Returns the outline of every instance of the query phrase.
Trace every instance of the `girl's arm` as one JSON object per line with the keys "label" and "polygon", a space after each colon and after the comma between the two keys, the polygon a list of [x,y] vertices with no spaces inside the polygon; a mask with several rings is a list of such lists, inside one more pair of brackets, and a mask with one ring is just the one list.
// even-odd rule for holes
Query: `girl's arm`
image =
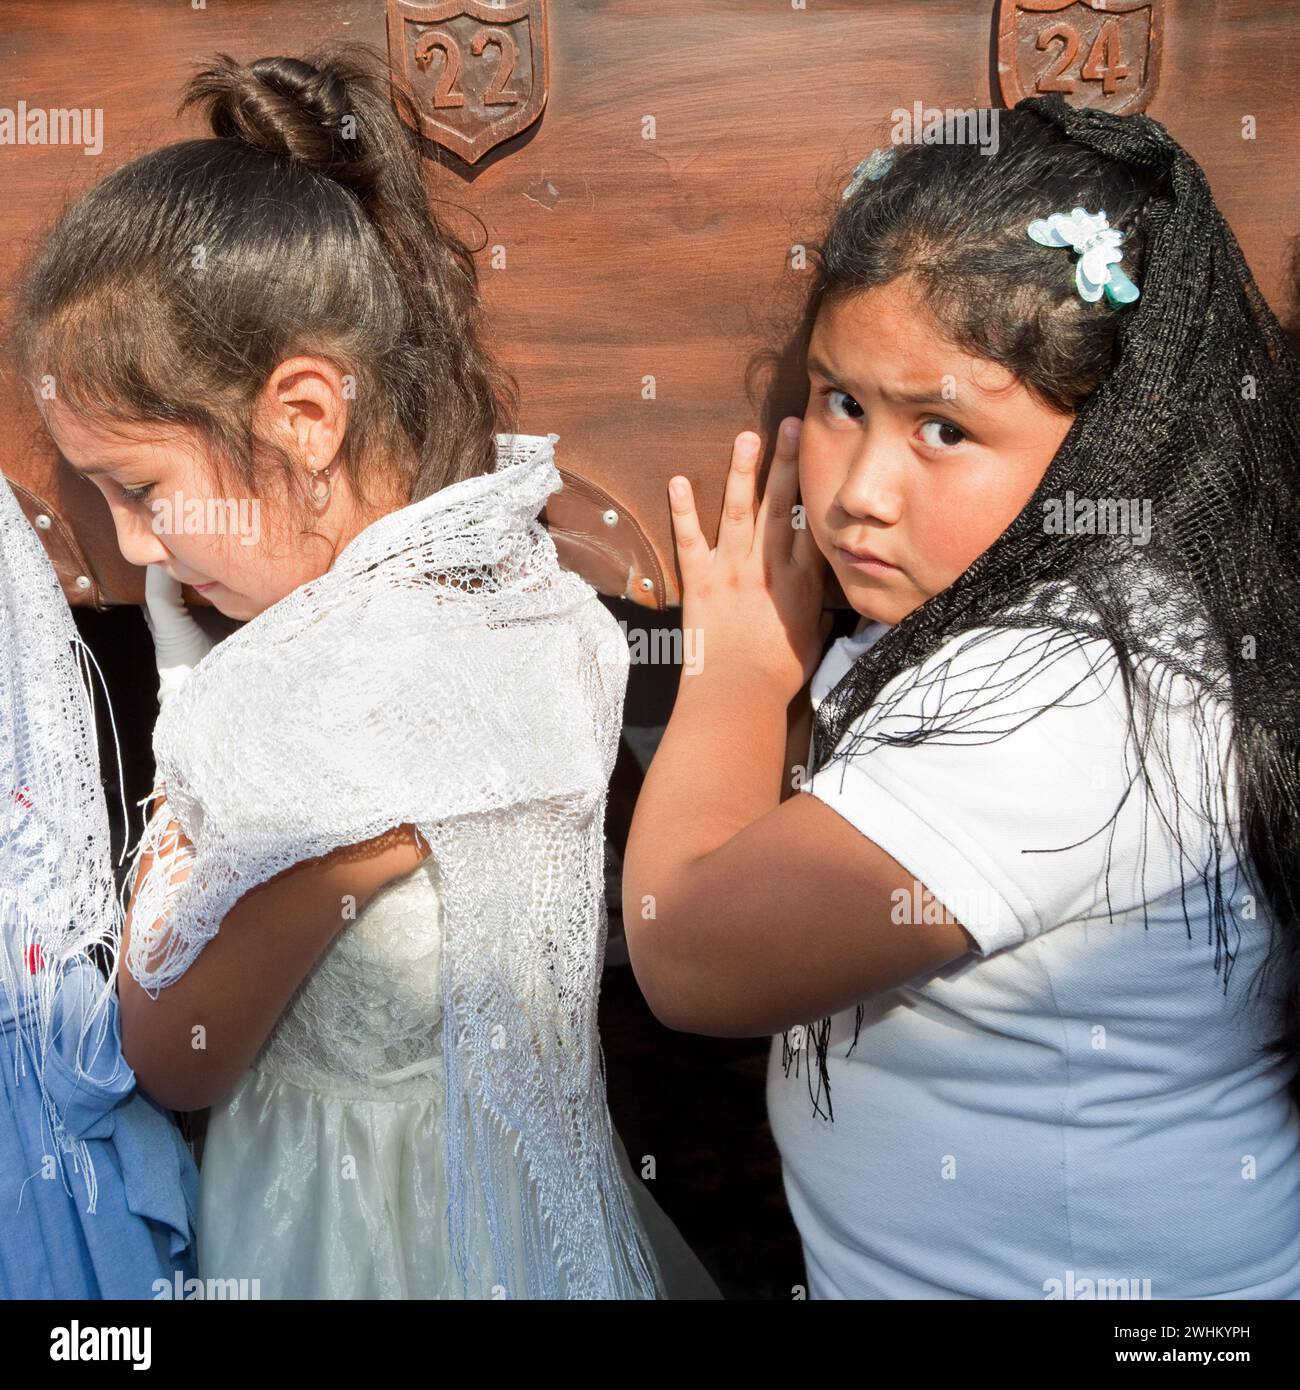
{"label": "girl's arm", "polygon": [[[118,979],[123,1051],[143,1090],[168,1108],[187,1111],[207,1107],[227,1094],[255,1056],[304,977],[339,930],[355,917],[385,884],[415,868],[430,852],[411,825],[402,825],[373,840],[295,865],[244,895],[225,918],[219,930],[180,979],[151,997],[122,965]],[[143,857],[135,889],[151,869],[151,856]],[[130,937],[131,917],[129,912],[122,942],[123,962]],[[183,852],[188,845],[176,821],[172,823]]]}
{"label": "girl's arm", "polygon": [[682,1031],[725,1037],[761,1036],[837,1012],[962,955],[975,945],[963,928],[952,920],[895,924],[890,918],[896,889],[913,896],[913,876],[830,807],[810,794],[795,794],[778,803],[787,722],[780,692],[703,675],[687,677],[640,794],[624,860],[624,923],[630,962],[649,1005],[663,1024]]}
{"label": "girl's arm", "polygon": [[781,439],[757,520],[753,512],[757,449],[747,454],[738,438],[715,552],[707,550],[688,496],[672,503],[684,592],[683,625],[704,627],[704,660],[698,673],[683,673],[674,710],[640,793],[624,859],[623,914],[629,957],[646,999],[661,1021],[675,1029],[719,1036],[760,1036],[833,1013],[966,953],[975,943],[955,921],[894,925],[891,894],[914,889],[912,875],[835,811],[809,794],[782,796],[797,735],[790,727],[791,695],[806,684],[821,653],[818,634],[824,565],[807,530],[792,530],[789,517],[797,495],[797,446]]}

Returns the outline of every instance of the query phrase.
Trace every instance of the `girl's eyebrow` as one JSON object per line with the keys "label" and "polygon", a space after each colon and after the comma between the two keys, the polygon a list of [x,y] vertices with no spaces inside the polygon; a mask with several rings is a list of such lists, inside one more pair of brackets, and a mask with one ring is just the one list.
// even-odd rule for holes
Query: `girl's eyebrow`
{"label": "girl's eyebrow", "polygon": [[67,464],[77,472],[87,476],[94,476],[112,472],[129,465],[125,463],[120,463],[97,466],[80,466],[75,464],[60,452],[61,456]]}
{"label": "girl's eyebrow", "polygon": [[[982,412],[966,403],[960,403],[938,391],[928,389],[904,392],[892,392],[882,388],[876,388],[885,400],[898,404],[941,405],[954,410],[963,410],[973,416],[981,416]],[[831,380],[840,381],[857,389],[856,385],[833,371],[814,354],[807,356],[807,367]]]}

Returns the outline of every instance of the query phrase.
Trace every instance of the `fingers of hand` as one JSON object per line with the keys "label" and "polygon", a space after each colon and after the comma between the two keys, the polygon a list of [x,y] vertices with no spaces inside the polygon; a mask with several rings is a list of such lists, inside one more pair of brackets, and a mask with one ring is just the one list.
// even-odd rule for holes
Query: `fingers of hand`
{"label": "fingers of hand", "polygon": [[827,567],[826,559],[816,542],[809,524],[806,509],[801,509],[798,517],[792,519],[793,540],[791,552],[792,561],[798,566],[808,569],[812,573],[825,575]]}
{"label": "fingers of hand", "polygon": [[691,485],[688,479],[676,474],[669,482],[670,510],[679,564],[684,580],[700,559],[707,557],[708,548],[700,529]]}
{"label": "fingers of hand", "polygon": [[773,558],[789,556],[792,550],[794,513],[799,491],[799,435],[801,423],[797,417],[787,417],[781,424],[760,510],[760,526]]}
{"label": "fingers of hand", "polygon": [[733,447],[731,462],[725,489],[722,516],[720,521],[717,548],[719,552],[735,557],[747,556],[752,546],[755,522],[756,479],[762,442],[753,431],[745,431],[736,437]]}

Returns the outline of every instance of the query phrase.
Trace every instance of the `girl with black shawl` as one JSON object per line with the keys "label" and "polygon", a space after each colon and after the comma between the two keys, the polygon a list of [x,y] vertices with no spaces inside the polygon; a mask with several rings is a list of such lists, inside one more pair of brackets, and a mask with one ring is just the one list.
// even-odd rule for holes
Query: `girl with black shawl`
{"label": "girl with black shawl", "polygon": [[[1195,162],[1155,119],[1074,109],[1052,96],[1000,112],[998,149],[928,143],[878,151],[858,168],[819,253],[807,317],[810,394],[798,447],[781,433],[761,505],[754,504],[758,438],[738,437],[716,549],[708,548],[683,481],[671,488],[687,626],[701,628],[704,669],[686,678],[642,795],[626,854],[624,900],[630,958],[653,1009],[671,1027],[728,1037],[774,1033],[768,1102],[814,1297],[1300,1297],[1300,1117],[1289,1089],[1300,1059],[1298,656],[1287,623],[1300,608],[1297,395],[1300,370]],[[828,563],[862,622],[825,652],[818,624]],[[782,781],[789,716],[815,710],[811,746],[792,723],[793,785]]]}

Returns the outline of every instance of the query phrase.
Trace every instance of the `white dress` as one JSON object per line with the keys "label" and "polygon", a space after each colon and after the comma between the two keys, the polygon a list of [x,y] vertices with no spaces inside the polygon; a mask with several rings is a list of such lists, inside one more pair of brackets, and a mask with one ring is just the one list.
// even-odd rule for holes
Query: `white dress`
{"label": "white dress", "polygon": [[[430,856],[411,872],[386,885],[333,941],[302,983],[259,1052],[228,1098],[212,1108],[199,1172],[198,1271],[201,1278],[257,1280],[260,1298],[492,1298],[495,1286],[486,1282],[466,1288],[451,1261],[446,1224],[447,1192],[442,1164],[444,1088],[441,1042],[440,928],[437,866]],[[720,1298],[715,1284],[629,1165],[616,1134],[615,1149],[665,1280],[660,1297]],[[485,1268],[490,1266],[487,1228],[478,1233]],[[523,1249],[516,1263],[523,1279]]]}

